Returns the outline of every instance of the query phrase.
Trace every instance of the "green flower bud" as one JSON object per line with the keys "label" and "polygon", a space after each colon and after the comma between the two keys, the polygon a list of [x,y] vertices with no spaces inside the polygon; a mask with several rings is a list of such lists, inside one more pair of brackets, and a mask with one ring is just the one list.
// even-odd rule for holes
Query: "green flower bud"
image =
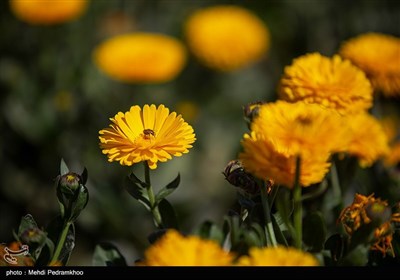
{"label": "green flower bud", "polygon": [[382,203],[377,202],[373,202],[368,204],[367,203],[365,210],[367,215],[371,220],[371,221],[376,223],[376,224],[380,225],[386,222],[390,221],[392,213],[389,207]]}

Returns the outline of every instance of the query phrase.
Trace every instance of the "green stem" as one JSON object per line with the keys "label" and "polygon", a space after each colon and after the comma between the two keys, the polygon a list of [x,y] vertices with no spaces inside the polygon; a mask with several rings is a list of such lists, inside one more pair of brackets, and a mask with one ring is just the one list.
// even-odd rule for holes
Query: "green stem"
{"label": "green stem", "polygon": [[296,232],[295,237],[295,247],[299,249],[301,249],[302,245],[302,207],[301,192],[300,177],[301,159],[299,155],[296,159],[295,181],[294,184],[293,192],[294,206],[294,212],[293,216],[295,232]]}
{"label": "green stem", "polygon": [[276,247],[277,243],[275,235],[271,218],[270,207],[268,201],[268,197],[266,187],[264,181],[262,181],[260,185],[261,185],[261,198],[265,221],[265,230],[267,241],[269,240],[271,242],[272,246]]}
{"label": "green stem", "polygon": [[146,189],[150,205],[151,210],[154,220],[155,223],[158,228],[163,228],[161,215],[157,204],[155,200],[155,197],[153,189],[151,185],[150,174],[150,169],[147,163],[148,162],[144,162],[145,176]]}
{"label": "green stem", "polygon": [[52,258],[50,263],[53,263],[57,261],[59,257],[65,242],[66,238],[68,234],[69,228],[72,223],[70,222],[68,222],[64,224],[64,227],[62,231],[58,240],[57,246],[54,254]]}
{"label": "green stem", "polygon": [[332,162],[331,169],[330,168],[331,178],[331,183],[333,192],[333,196],[338,199],[337,204],[339,205],[341,202],[341,197],[342,197],[338,174],[335,162]]}
{"label": "green stem", "polygon": [[276,186],[272,186],[271,195],[270,193],[269,199],[270,197],[269,204],[270,208],[269,208],[271,211],[272,207],[272,206],[274,202],[279,191],[279,187],[281,186],[277,185]]}

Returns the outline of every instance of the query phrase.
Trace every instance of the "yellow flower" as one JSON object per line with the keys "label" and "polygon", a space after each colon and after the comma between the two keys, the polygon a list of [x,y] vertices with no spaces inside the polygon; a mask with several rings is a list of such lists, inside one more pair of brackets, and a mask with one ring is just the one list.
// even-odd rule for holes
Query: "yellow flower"
{"label": "yellow flower", "polygon": [[49,25],[61,23],[69,21],[74,19],[80,16],[85,10],[89,1],[85,0],[17,0],[10,0],[10,7],[15,16],[21,20],[31,24],[40,25]]}
{"label": "yellow flower", "polygon": [[94,61],[103,72],[112,78],[119,81],[137,83],[158,83],[167,82],[175,78],[182,70],[186,62],[186,51],[182,43],[175,39],[166,35],[150,33],[131,33],[129,34],[119,35],[105,41],[96,48],[93,54]]}
{"label": "yellow flower", "polygon": [[145,259],[142,264],[149,266],[227,266],[231,265],[233,257],[230,253],[224,251],[216,242],[209,240],[203,240],[196,236],[183,236],[175,230],[169,230],[157,241],[145,251]]}
{"label": "yellow flower", "polygon": [[199,106],[195,103],[190,101],[181,101],[176,104],[176,111],[182,115],[184,115],[186,120],[191,122],[192,121],[196,120],[199,114],[200,110]]}
{"label": "yellow flower", "polygon": [[349,145],[346,151],[350,154],[357,157],[361,166],[366,167],[371,166],[374,162],[383,157],[389,152],[388,140],[382,126],[376,118],[366,112],[362,112],[348,117],[347,125],[349,126],[350,130],[349,137],[348,135]]}
{"label": "yellow flower", "polygon": [[377,33],[366,33],[344,42],[339,51],[340,55],[350,60],[365,72],[376,90],[380,91],[387,96],[400,96],[400,38],[388,35]]}
{"label": "yellow flower", "polygon": [[390,147],[390,151],[386,156],[384,159],[384,165],[388,167],[395,166],[400,163],[400,141],[398,141]]}
{"label": "yellow flower", "polygon": [[346,131],[343,125],[343,119],[338,113],[315,104],[295,103],[288,103],[281,100],[274,103],[260,105],[258,115],[251,123],[251,134],[245,134],[242,143],[244,150],[239,156],[245,169],[261,179],[270,178],[277,184],[282,184],[290,188],[294,185],[296,156],[301,155],[300,184],[305,187],[322,181],[330,166],[328,160],[332,152],[346,148],[347,143],[345,135]]}
{"label": "yellow flower", "polygon": [[130,107],[130,111],[124,113],[120,112],[110,119],[112,123],[110,127],[99,131],[100,146],[103,153],[107,155],[110,162],[117,161],[122,165],[131,165],[142,161],[146,161],[151,169],[157,168],[157,161],[164,162],[172,158],[172,156],[180,156],[184,153],[188,153],[188,149],[192,147],[192,143],[196,140],[193,128],[183,120],[182,116],[175,113],[169,113],[169,109],[161,104],[157,109],[155,105],[145,105],[142,110],[138,105]]}
{"label": "yellow flower", "polygon": [[316,258],[312,254],[304,252],[294,248],[288,248],[279,246],[281,247],[269,248],[251,248],[249,251],[249,256],[244,256],[240,257],[238,261],[238,265],[245,266],[318,266],[319,264]]}
{"label": "yellow flower", "polygon": [[342,223],[346,232],[351,236],[363,225],[371,223],[373,218],[378,218],[382,223],[374,230],[374,242],[371,247],[371,250],[376,250],[380,251],[385,255],[388,250],[394,255],[392,244],[392,236],[394,232],[391,223],[394,222],[400,222],[400,212],[391,213],[387,201],[383,201],[379,198],[374,198],[374,194],[372,194],[367,197],[360,194],[355,194],[353,202],[351,205],[343,209],[338,219],[338,221]]}
{"label": "yellow flower", "polygon": [[280,80],[279,89],[280,98],[292,102],[303,101],[307,103],[317,103],[329,108],[333,108],[344,114],[366,110],[372,106],[373,98],[373,91],[369,81],[361,70],[351,64],[350,61],[344,60],[336,55],[332,58],[325,57],[317,53],[312,53],[300,57],[294,60],[292,65],[285,67],[284,74]]}
{"label": "yellow flower", "polygon": [[398,136],[399,130],[399,120],[397,116],[393,115],[389,116],[391,117],[387,117],[381,120],[380,121],[381,124],[384,130],[388,140],[390,146],[389,148],[390,150],[384,158],[384,165],[388,167],[396,166],[400,161],[400,141],[396,141]]}
{"label": "yellow flower", "polygon": [[191,15],[185,25],[185,32],[188,44],[191,50],[200,61],[211,68],[222,71],[232,71],[246,66],[260,59],[268,50],[270,42],[270,37],[268,29],[264,23],[251,12],[238,6],[222,5],[206,8],[198,11]]}

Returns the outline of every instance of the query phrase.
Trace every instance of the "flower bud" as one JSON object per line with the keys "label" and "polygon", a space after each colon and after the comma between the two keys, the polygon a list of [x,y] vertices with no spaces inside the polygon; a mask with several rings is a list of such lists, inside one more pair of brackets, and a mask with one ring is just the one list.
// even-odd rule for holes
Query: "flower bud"
{"label": "flower bud", "polygon": [[29,228],[22,233],[21,237],[21,241],[25,244],[40,243],[44,242],[45,239],[47,235],[46,233],[38,228]]}
{"label": "flower bud", "polygon": [[380,201],[374,201],[376,202],[368,203],[366,206],[365,210],[367,215],[371,220],[372,222],[376,222],[376,224],[380,225],[386,222],[390,221],[392,213],[389,207],[388,207],[383,203],[378,202]]}

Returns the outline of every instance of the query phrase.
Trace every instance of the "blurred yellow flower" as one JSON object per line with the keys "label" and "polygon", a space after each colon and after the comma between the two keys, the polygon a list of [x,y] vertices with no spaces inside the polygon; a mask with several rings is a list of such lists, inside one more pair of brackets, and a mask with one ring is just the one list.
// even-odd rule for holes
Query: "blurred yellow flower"
{"label": "blurred yellow flower", "polygon": [[399,141],[390,146],[390,151],[384,158],[384,165],[388,167],[395,166],[399,164],[400,162],[400,141]]}
{"label": "blurred yellow flower", "polygon": [[106,74],[112,78],[119,81],[137,83],[158,83],[167,82],[175,78],[182,70],[186,62],[186,51],[182,43],[172,37],[160,34],[150,33],[128,33],[130,34],[119,35],[109,39],[97,46],[93,54],[94,61],[99,68]]}
{"label": "blurred yellow flower", "polygon": [[358,158],[361,166],[366,167],[371,166],[374,162],[388,154],[389,150],[388,141],[387,137],[382,126],[376,118],[366,112],[362,112],[348,117],[347,125],[349,126],[350,130],[348,137],[349,145],[346,151],[350,154]]}
{"label": "blurred yellow flower", "polygon": [[66,22],[77,18],[85,11],[88,4],[88,0],[10,0],[10,8],[17,18],[28,23],[36,25],[51,25]]}
{"label": "blurred yellow flower", "polygon": [[386,156],[385,156],[383,161],[385,166],[389,167],[396,166],[399,162],[400,164],[400,141],[398,140],[399,132],[399,126],[400,122],[397,116],[395,115],[391,115],[390,117],[386,117],[381,120],[380,121],[388,140],[390,150]]}
{"label": "blurred yellow flower", "polygon": [[163,105],[158,106],[158,108],[154,105],[145,105],[142,110],[138,105],[130,107],[130,111],[124,113],[120,112],[110,119],[112,123],[110,127],[99,131],[100,146],[103,153],[107,155],[110,162],[117,161],[122,165],[126,165],[130,166],[135,163],[146,161],[151,169],[157,168],[157,161],[164,162],[172,158],[172,156],[180,156],[184,153],[189,153],[188,149],[192,147],[192,143],[196,140],[193,129],[189,124],[185,122],[181,115],[178,115],[174,112],[170,113],[168,108]]}
{"label": "blurred yellow flower", "polygon": [[371,81],[375,89],[382,92],[385,96],[400,96],[400,38],[384,34],[376,33],[366,33],[351,39],[343,43],[339,51],[340,55],[352,61],[357,66],[363,70]]}
{"label": "blurred yellow flower", "polygon": [[168,230],[164,235],[145,251],[145,261],[141,264],[148,266],[227,266],[231,265],[233,257],[230,253],[226,252],[214,241],[208,240],[204,240],[196,236],[183,236],[175,230]]}
{"label": "blurred yellow flower", "polygon": [[238,261],[238,265],[243,266],[318,266],[319,264],[316,258],[312,254],[298,250],[298,249],[279,246],[280,247],[268,248],[251,248],[249,251],[249,256],[244,256],[240,257]]}
{"label": "blurred yellow flower", "polygon": [[346,149],[347,143],[345,135],[346,131],[344,120],[336,111],[327,109],[315,104],[307,104],[302,102],[294,103],[288,103],[284,101],[260,105],[258,115],[251,124],[251,134],[245,134],[242,143],[244,150],[239,156],[245,169],[261,179],[270,178],[276,183],[291,188],[294,182],[296,157],[301,156],[300,184],[305,187],[322,181],[330,166],[328,160],[332,152]]}
{"label": "blurred yellow flower", "polygon": [[329,108],[333,108],[344,114],[361,111],[370,108],[373,102],[373,92],[371,84],[362,71],[347,61],[336,55],[332,58],[323,56],[318,53],[312,53],[300,57],[294,60],[292,65],[285,67],[283,76],[280,81],[279,88],[280,98],[290,102],[303,101],[307,103],[317,103]]}
{"label": "blurred yellow flower", "polygon": [[184,115],[186,120],[191,122],[195,120],[198,117],[199,113],[199,107],[196,103],[189,101],[180,101],[182,102],[178,102],[175,107],[178,114]]}
{"label": "blurred yellow flower", "polygon": [[188,19],[185,26],[185,32],[188,44],[192,52],[202,63],[211,68],[222,71],[232,71],[246,66],[261,59],[269,49],[270,39],[269,31],[264,22],[251,12],[238,6],[222,5],[205,8],[195,12]]}

